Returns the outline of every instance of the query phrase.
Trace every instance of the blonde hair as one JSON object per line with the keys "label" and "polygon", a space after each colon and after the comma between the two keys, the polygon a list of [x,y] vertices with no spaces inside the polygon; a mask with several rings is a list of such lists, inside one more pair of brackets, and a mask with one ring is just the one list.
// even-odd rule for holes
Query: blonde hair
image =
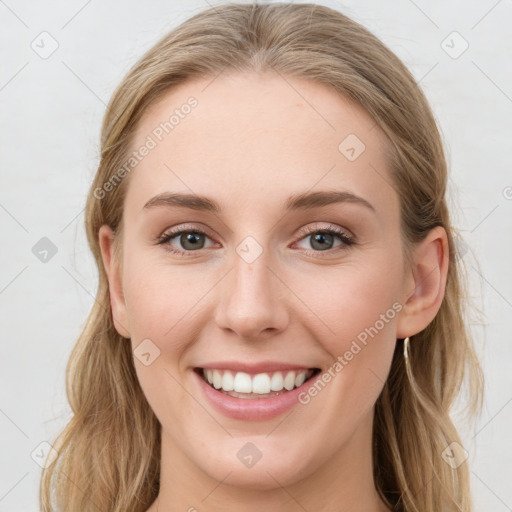
{"label": "blonde hair", "polygon": [[462,443],[449,414],[466,376],[468,383],[467,409],[472,416],[481,409],[483,398],[483,376],[466,320],[466,277],[454,244],[455,236],[446,202],[447,168],[441,138],[429,105],[410,72],[396,56],[364,27],[331,8],[310,4],[229,4],[219,5],[196,14],[165,36],[134,65],[112,96],[104,117],[101,135],[101,160],[87,198],[85,223],[88,240],[98,268],[99,280],[96,300],[67,365],[66,392],[74,415],[53,444],[59,455],[41,476],[40,505],[42,512],[54,511],[54,506],[66,511],[145,512],[157,497],[159,488],[161,426],[141,390],[134,367],[131,346],[114,328],[109,303],[109,290],[98,241],[98,229],[106,223],[119,235],[127,178],[99,200],[95,191],[109,181],[127,160],[136,125],[147,108],[174,86],[194,77],[213,77],[222,72],[276,71],[285,76],[299,77],[327,85],[362,106],[372,116],[389,141],[391,149],[389,171],[401,205],[401,230],[408,262],[415,243],[421,241],[434,226],[444,226],[449,242],[449,265],[444,298],[436,318],[410,341],[410,370],[404,363],[402,342],[397,342],[389,376],[375,405],[373,436],[374,480],[380,496],[391,509],[409,512],[472,511],[468,463],[452,469],[441,456],[450,442]]}

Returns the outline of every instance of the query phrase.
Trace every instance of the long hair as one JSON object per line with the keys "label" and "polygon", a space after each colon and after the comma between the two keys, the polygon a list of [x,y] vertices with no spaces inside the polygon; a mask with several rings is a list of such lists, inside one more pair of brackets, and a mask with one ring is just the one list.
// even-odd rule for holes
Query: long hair
{"label": "long hair", "polygon": [[441,136],[425,96],[404,64],[377,38],[365,28],[332,8],[310,4],[230,4],[214,6],[193,16],[162,38],[133,66],[112,95],[104,116],[101,134],[101,159],[86,201],[85,224],[89,244],[97,264],[99,277],[96,300],[72,353],[66,371],[66,390],[73,416],[53,444],[59,455],[41,474],[40,505],[42,512],[58,510],[88,512],[144,512],[158,496],[159,487],[161,427],[143,393],[136,376],[131,346],[114,328],[110,307],[108,283],[99,248],[98,229],[105,223],[119,234],[127,182],[126,177],[101,198],[97,190],[117,176],[133,149],[131,145],[138,121],[149,106],[175,86],[195,77],[214,77],[226,70],[232,72],[269,71],[322,83],[365,108],[386,136],[390,145],[389,172],[400,201],[402,238],[408,263],[415,244],[423,239],[435,225],[446,229],[449,248],[449,266],[443,302],[433,321],[422,331],[411,338],[409,365],[404,364],[402,340],[397,341],[389,376],[376,403],[373,430],[373,457],[375,486],[388,507],[407,512],[472,512],[468,464],[450,465],[442,457],[451,442],[463,445],[449,413],[467,378],[466,414],[473,416],[482,408],[484,379],[466,318],[468,297],[466,270],[457,252],[456,229],[452,226],[446,198],[447,168]]}

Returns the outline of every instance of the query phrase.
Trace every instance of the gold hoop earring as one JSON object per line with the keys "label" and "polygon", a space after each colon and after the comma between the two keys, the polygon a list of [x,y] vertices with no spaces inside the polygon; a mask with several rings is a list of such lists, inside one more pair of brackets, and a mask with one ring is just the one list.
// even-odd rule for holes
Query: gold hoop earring
{"label": "gold hoop earring", "polygon": [[404,340],[404,357],[406,364],[409,362],[409,340],[410,342],[409,337],[406,337]]}

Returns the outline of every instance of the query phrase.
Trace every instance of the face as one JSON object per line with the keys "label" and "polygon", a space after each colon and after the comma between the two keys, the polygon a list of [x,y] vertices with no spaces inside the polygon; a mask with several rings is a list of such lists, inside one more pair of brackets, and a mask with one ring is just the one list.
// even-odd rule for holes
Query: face
{"label": "face", "polygon": [[[355,454],[350,463],[357,466],[357,454],[369,448],[374,405],[387,378],[396,341],[401,306],[406,297],[398,195],[392,187],[384,152],[385,138],[368,114],[325,86],[305,80],[268,75],[221,75],[214,80],[210,78],[183,83],[151,107],[139,123],[133,149],[152,146],[130,174],[123,214],[121,285],[113,306],[117,329],[131,341],[138,379],[150,405],[160,421],[167,453],[198,473],[222,481],[230,472],[229,483],[261,489],[291,484],[314,474],[348,453]],[[207,384],[200,375],[202,367],[211,370],[213,385]],[[235,397],[216,389],[219,385],[239,389]],[[318,369],[309,380],[301,384],[303,370]],[[192,95],[197,101],[194,107],[183,108]],[[172,129],[164,124],[175,111]],[[212,370],[230,370],[231,377]]]}

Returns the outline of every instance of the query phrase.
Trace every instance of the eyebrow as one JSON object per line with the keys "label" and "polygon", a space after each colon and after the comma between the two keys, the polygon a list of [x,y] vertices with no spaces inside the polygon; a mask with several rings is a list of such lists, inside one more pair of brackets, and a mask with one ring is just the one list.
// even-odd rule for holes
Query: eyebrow
{"label": "eyebrow", "polygon": [[[347,191],[319,191],[315,192],[308,192],[292,196],[287,199],[284,205],[284,209],[289,211],[294,210],[306,210],[338,203],[349,203],[361,205],[376,213],[374,206],[363,198]],[[161,193],[152,198],[144,205],[143,210],[161,206],[170,207],[182,207],[199,211],[206,211],[214,213],[221,213],[222,209],[217,202],[207,197],[194,194],[172,193]]]}

